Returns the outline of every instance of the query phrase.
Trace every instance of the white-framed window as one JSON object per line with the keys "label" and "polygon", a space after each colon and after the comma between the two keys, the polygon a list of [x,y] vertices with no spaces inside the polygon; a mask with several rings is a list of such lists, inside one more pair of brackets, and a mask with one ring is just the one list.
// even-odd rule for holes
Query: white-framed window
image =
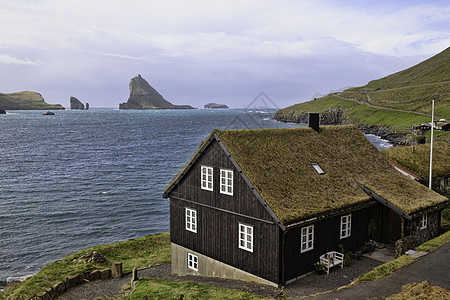
{"label": "white-framed window", "polygon": [[198,271],[198,258],[197,256],[190,253],[188,253],[188,268],[192,269],[193,270]]}
{"label": "white-framed window", "polygon": [[239,248],[252,252],[253,252],[253,226],[246,225],[239,223],[239,239],[238,244],[239,242]]}
{"label": "white-framed window", "polygon": [[351,234],[351,214],[343,216],[341,216],[340,231],[340,239],[346,238],[350,236]]}
{"label": "white-framed window", "polygon": [[231,170],[220,169],[220,193],[229,195],[233,195],[233,171]]}
{"label": "white-framed window", "polygon": [[305,227],[301,228],[301,253],[308,251],[313,249],[314,239],[314,225],[312,225]]}
{"label": "white-framed window", "polygon": [[197,214],[196,210],[188,208],[185,208],[185,216],[186,230],[196,233],[197,231]]}
{"label": "white-framed window", "polygon": [[427,215],[425,214],[421,216],[420,225],[420,229],[424,229],[427,228]]}
{"label": "white-framed window", "polygon": [[205,190],[212,191],[213,191],[213,167],[201,166],[201,188]]}

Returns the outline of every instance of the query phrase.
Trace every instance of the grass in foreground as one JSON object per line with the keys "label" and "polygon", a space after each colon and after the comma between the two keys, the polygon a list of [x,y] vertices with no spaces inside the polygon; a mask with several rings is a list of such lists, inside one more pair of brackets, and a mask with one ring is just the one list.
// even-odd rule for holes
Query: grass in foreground
{"label": "grass in foreground", "polygon": [[216,287],[189,281],[181,282],[177,282],[161,279],[155,279],[142,278],[139,281],[133,294],[124,299],[143,299],[143,296],[146,296],[150,299],[180,299],[181,295],[183,295],[183,299],[228,299],[264,299],[264,298],[244,292],[240,291]]}
{"label": "grass in foreground", "polygon": [[[146,236],[138,239],[133,239],[108,245],[97,246],[81,251],[57,261],[43,268],[40,272],[24,281],[13,286],[0,294],[0,299],[28,299],[42,294],[46,288],[51,287],[55,284],[60,282],[69,276],[111,267],[112,261],[119,261],[123,263],[123,272],[130,272],[135,266],[137,269],[170,262],[171,257],[169,233],[164,233]],[[73,262],[72,260],[88,252],[96,251],[102,253],[108,261],[104,263],[96,263],[94,262],[85,264],[77,262]]]}
{"label": "grass in foreground", "polygon": [[394,273],[400,269],[410,264],[416,260],[408,255],[403,255],[394,260],[379,266],[367,273],[362,275],[358,279],[358,281],[370,281],[380,279],[388,276]]}
{"label": "grass in foreground", "polygon": [[402,292],[398,294],[395,294],[383,299],[388,300],[397,300],[418,299],[424,299],[441,300],[450,299],[450,291],[440,287],[436,286],[431,286],[430,281],[424,281],[421,283],[413,283],[402,286]]}

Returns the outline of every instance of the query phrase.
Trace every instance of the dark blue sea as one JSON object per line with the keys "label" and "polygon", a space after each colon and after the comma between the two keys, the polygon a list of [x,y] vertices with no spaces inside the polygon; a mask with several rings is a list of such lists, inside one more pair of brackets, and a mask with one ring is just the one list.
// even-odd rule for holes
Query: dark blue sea
{"label": "dark blue sea", "polygon": [[[128,111],[109,109],[93,109],[88,111],[57,111],[55,116],[44,116],[41,111],[9,111],[7,115],[0,115],[0,288],[7,281],[20,279],[35,273],[45,265],[74,252],[96,245],[111,243],[169,230],[169,201],[162,197],[163,190],[195,152],[202,141],[215,129],[291,127],[300,125],[280,123],[273,121],[274,110],[184,110]],[[389,147],[388,143],[373,136],[367,136],[379,148]]]}

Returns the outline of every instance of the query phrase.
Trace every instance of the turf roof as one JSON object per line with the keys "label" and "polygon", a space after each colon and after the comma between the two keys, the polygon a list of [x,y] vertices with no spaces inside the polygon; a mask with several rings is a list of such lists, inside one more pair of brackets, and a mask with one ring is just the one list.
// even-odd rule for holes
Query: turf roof
{"label": "turf roof", "polygon": [[[359,187],[358,182],[385,199],[406,213],[411,214],[426,207],[445,202],[448,199],[397,172],[355,126],[327,126],[321,128],[319,133],[310,128],[268,129],[248,130],[219,130],[215,132],[259,193],[284,224],[331,210],[353,205],[371,198]],[[311,163],[317,163],[326,174],[319,175]]]}

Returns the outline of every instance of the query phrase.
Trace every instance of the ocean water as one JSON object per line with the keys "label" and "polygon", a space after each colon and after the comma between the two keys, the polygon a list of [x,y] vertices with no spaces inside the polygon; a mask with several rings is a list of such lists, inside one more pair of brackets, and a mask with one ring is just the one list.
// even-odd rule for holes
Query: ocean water
{"label": "ocean water", "polygon": [[[169,230],[169,201],[162,197],[163,190],[195,152],[202,141],[215,129],[292,127],[301,125],[279,123],[271,119],[275,111],[221,110],[172,110],[150,111],[123,111],[111,109],[93,109],[88,111],[59,111],[53,116],[43,116],[41,111],[11,111],[6,115],[0,115],[0,288],[6,281],[15,280],[34,274],[45,265],[74,252],[96,245],[105,244]],[[374,136],[367,136],[378,147],[388,147],[385,142]]]}

